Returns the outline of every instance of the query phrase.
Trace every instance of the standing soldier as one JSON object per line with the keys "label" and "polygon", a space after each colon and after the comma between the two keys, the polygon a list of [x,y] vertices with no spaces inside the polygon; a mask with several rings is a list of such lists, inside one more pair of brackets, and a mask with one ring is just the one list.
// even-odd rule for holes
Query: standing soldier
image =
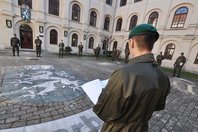
{"label": "standing soldier", "polygon": [[99,44],[98,47],[96,49],[96,58],[98,58],[100,53],[101,48]]}
{"label": "standing soldier", "polygon": [[62,39],[61,42],[59,44],[59,59],[61,55],[63,59],[64,49],[64,44]]}
{"label": "standing soldier", "polygon": [[129,59],[130,52],[129,51],[129,47],[127,46],[125,50],[125,63],[128,63]]}
{"label": "standing soldier", "polygon": [[112,52],[112,61],[115,61],[117,52],[118,51],[114,48]]}
{"label": "standing soldier", "polygon": [[78,58],[81,57],[82,57],[83,47],[82,42],[80,42],[80,45],[78,47],[79,52],[78,53]]}
{"label": "standing soldier", "polygon": [[13,55],[14,57],[15,55],[15,48],[17,50],[17,54],[19,57],[19,53],[20,41],[16,36],[16,35],[15,33],[13,38],[12,36],[10,43],[12,47]]}
{"label": "standing soldier", "polygon": [[159,54],[156,58],[156,60],[159,66],[161,66],[162,60],[164,59],[164,55],[163,57],[162,52],[160,52],[160,56]]}
{"label": "standing soldier", "polygon": [[178,57],[174,64],[174,68],[173,75],[174,77],[177,72],[177,76],[179,79],[181,71],[181,70],[186,61],[186,57],[185,57],[183,52],[182,51],[181,56]]}
{"label": "standing soldier", "polygon": [[37,36],[37,39],[35,41],[36,47],[36,51],[37,57],[41,57],[41,48],[42,42],[39,38],[39,36]]}

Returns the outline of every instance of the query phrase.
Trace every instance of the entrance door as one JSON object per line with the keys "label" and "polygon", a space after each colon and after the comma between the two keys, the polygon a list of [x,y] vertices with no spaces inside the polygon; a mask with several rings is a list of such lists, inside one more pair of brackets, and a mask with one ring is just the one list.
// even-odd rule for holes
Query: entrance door
{"label": "entrance door", "polygon": [[23,25],[21,25],[20,28],[20,36],[21,44],[21,48],[32,49],[33,49],[33,40],[32,31],[31,27],[25,24]]}

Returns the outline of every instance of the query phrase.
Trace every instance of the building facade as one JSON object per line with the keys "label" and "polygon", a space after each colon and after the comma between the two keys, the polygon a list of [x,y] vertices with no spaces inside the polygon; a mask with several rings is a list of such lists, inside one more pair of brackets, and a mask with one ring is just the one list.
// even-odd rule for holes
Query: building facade
{"label": "building facade", "polygon": [[51,52],[58,52],[58,43],[62,40],[64,41],[65,45],[70,46],[74,53],[78,51],[78,45],[81,41],[84,46],[84,53],[93,53],[93,48],[95,48],[99,45],[101,45],[102,49],[112,50],[114,48],[121,50],[122,52],[121,56],[124,57],[124,53],[127,43],[129,31],[138,24],[145,23],[149,23],[156,27],[160,34],[160,38],[156,43],[152,52],[156,55],[161,51],[162,51],[166,59],[162,61],[162,66],[172,67],[177,57],[183,52],[187,59],[187,63],[184,65],[185,70],[198,73],[198,17],[196,17],[196,12],[198,12],[198,0],[139,0],[0,0],[0,40],[1,38],[0,49],[10,48],[10,39],[15,32],[21,41],[21,48],[33,50],[35,49],[34,41],[38,35],[43,42],[42,49]]}

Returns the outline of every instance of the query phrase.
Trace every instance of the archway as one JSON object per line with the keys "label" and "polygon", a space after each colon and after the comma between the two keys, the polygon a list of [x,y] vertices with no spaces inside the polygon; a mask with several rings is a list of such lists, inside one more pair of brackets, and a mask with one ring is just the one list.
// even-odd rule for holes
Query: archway
{"label": "archway", "polygon": [[29,26],[25,24],[23,24],[22,26],[21,24],[19,31],[20,29],[20,36],[21,44],[21,48],[32,49],[33,49],[33,41],[32,28]]}

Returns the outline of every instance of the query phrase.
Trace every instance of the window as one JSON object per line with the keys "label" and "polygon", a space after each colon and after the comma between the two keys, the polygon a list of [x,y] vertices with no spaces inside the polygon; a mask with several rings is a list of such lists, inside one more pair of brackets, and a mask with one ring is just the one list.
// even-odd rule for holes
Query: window
{"label": "window", "polygon": [[127,1],[128,0],[120,0],[120,7],[123,6],[125,6]]}
{"label": "window", "polygon": [[110,5],[111,7],[112,5],[112,0],[106,0],[106,4]]}
{"label": "window", "polygon": [[56,30],[54,29],[53,28],[50,32],[50,44],[55,44],[55,46],[58,42],[58,34]]}
{"label": "window", "polygon": [[97,15],[95,11],[91,11],[90,16],[90,25],[92,26],[96,26]]}
{"label": "window", "polygon": [[119,18],[117,21],[116,27],[116,31],[121,31],[122,23],[122,18]]}
{"label": "window", "polygon": [[117,42],[116,40],[113,44],[113,50],[116,49],[117,49]]}
{"label": "window", "polygon": [[166,59],[172,60],[173,55],[175,50],[175,45],[173,44],[168,44],[166,47],[164,57]]}
{"label": "window", "polygon": [[110,19],[111,18],[107,17],[105,19],[104,26],[104,30],[105,30],[109,31]]}
{"label": "window", "polygon": [[89,49],[93,49],[94,43],[94,38],[92,37],[89,38],[89,43],[88,47]]}
{"label": "window", "polygon": [[72,6],[72,20],[80,22],[80,9],[79,5],[75,4]]}
{"label": "window", "polygon": [[194,64],[198,64],[198,52],[197,55],[195,59]]}
{"label": "window", "polygon": [[55,15],[59,16],[59,0],[49,0],[49,14]]}
{"label": "window", "polygon": [[184,26],[188,11],[188,8],[186,7],[182,7],[178,9],[177,9],[174,15],[172,23],[171,28],[183,28]]}
{"label": "window", "polygon": [[28,6],[31,10],[32,8],[32,0],[18,0],[18,5],[23,6],[21,5],[25,5]]}
{"label": "window", "polygon": [[134,3],[142,1],[143,0],[134,0]]}
{"label": "window", "polygon": [[107,40],[104,40],[103,43],[102,50],[107,50],[108,46],[107,48]]}
{"label": "window", "polygon": [[137,19],[138,19],[137,15],[134,15],[133,17],[132,15],[129,26],[129,30],[132,30],[137,24]]}
{"label": "window", "polygon": [[127,41],[125,48],[125,53],[128,49],[129,52],[129,45]]}
{"label": "window", "polygon": [[149,17],[148,20],[148,24],[150,24],[154,26],[155,27],[156,27],[158,19],[159,14],[157,13],[159,12],[152,12]]}
{"label": "window", "polygon": [[72,47],[77,47],[78,41],[78,35],[74,33],[72,36],[72,45],[71,43]]}

